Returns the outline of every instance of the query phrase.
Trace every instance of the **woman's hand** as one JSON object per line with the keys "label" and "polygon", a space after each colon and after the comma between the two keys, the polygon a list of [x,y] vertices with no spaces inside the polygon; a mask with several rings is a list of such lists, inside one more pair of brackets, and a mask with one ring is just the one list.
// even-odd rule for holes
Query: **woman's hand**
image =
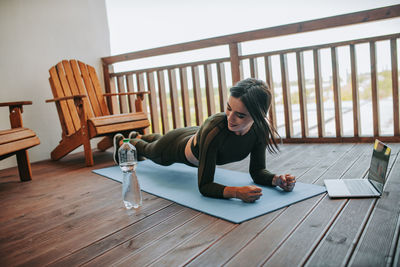
{"label": "woman's hand", "polygon": [[272,185],[278,186],[282,188],[285,191],[292,191],[296,183],[295,176],[288,174],[284,174],[286,175],[275,176],[272,181]]}
{"label": "woman's hand", "polygon": [[224,197],[227,198],[237,198],[242,200],[242,201],[251,203],[254,202],[259,199],[262,195],[262,190],[260,187],[251,185],[252,186],[232,187],[225,187],[224,193]]}

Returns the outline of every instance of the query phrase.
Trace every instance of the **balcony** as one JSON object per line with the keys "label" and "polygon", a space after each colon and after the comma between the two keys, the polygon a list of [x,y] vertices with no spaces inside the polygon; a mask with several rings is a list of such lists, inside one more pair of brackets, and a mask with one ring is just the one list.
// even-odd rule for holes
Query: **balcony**
{"label": "balcony", "polygon": [[[372,141],[377,137],[391,146],[392,153],[385,189],[382,198],[332,199],[325,193],[239,224],[228,222],[144,192],[143,208],[137,211],[126,211],[122,204],[120,184],[95,174],[91,170],[113,165],[111,149],[105,152],[94,151],[96,166],[84,167],[84,153],[71,154],[59,161],[44,160],[32,164],[33,181],[20,183],[16,168],[1,169],[0,198],[2,205],[0,216],[0,262],[5,266],[107,266],[111,265],[136,266],[244,266],[398,266],[400,262],[399,231],[400,168],[399,121],[398,54],[400,33],[305,46],[246,54],[241,53],[241,43],[250,41],[381,20],[400,16],[400,4],[396,6],[303,22],[102,58],[106,93],[141,91],[151,91],[146,101],[152,124],[149,131],[164,133],[174,128],[201,124],[208,115],[224,111],[230,85],[250,75],[267,81],[274,93],[274,102],[268,117],[282,137],[279,154],[267,154],[267,168],[274,172],[286,171],[295,175],[299,182],[323,185],[324,179],[366,177],[372,150]],[[229,51],[229,57],[119,71],[114,71],[114,65],[139,59],[201,49],[220,45]],[[108,97],[108,104],[113,113],[123,113],[135,109],[131,98]],[[237,171],[248,172],[248,159],[221,167]],[[381,51],[387,55],[390,63],[385,70],[379,69]],[[360,71],[360,58],[369,61],[367,72]],[[347,63],[350,68],[346,75],[341,74]]]}

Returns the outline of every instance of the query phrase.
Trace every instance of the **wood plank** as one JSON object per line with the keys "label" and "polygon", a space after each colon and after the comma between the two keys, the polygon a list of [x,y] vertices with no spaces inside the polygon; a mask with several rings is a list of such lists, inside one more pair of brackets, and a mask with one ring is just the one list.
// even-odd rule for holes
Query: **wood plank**
{"label": "wood plank", "polygon": [[[210,264],[214,266],[223,265],[237,253],[248,247],[246,246],[260,234],[264,229],[268,229],[272,223],[276,220],[285,209],[280,209],[280,210],[270,213],[239,225],[229,233],[229,235],[224,237],[189,264],[194,266],[199,265],[206,266]],[[284,170],[289,173],[295,170],[302,170],[298,167],[307,163],[315,166],[315,163],[310,160],[310,157],[321,160],[321,155],[325,154],[328,151],[332,151],[334,146],[324,146],[308,146],[311,150],[305,156],[301,149],[295,152],[283,155],[281,155],[288,159],[283,161],[281,157],[271,161],[267,160],[268,164],[268,169],[273,173],[280,172],[288,166],[297,165],[290,170]],[[305,167],[303,171],[307,172],[308,167]],[[260,255],[265,255],[264,250]],[[315,180],[315,174],[311,175]],[[292,173],[297,175],[300,173]],[[336,153],[334,158],[337,158]],[[259,248],[264,249],[264,247]]]}
{"label": "wood plank", "polygon": [[[285,209],[278,218],[277,218],[250,243],[226,264],[229,266],[242,266],[248,259],[252,259],[251,264],[255,266],[262,264],[280,245],[298,226],[320,202],[325,196],[321,195],[291,206]],[[294,162],[298,162],[301,167],[304,163],[313,162],[315,166],[313,168],[307,167],[303,174],[298,174],[297,179],[302,182],[311,183],[320,177],[325,175],[327,167],[336,164],[342,165],[344,162],[349,163],[348,158],[344,158],[351,146],[341,146],[340,151],[331,146],[317,147],[315,149],[317,153],[311,153],[304,162],[297,160],[290,160]],[[299,168],[294,165],[292,170],[287,170],[289,173]],[[319,160],[324,153],[326,156],[323,160]]]}
{"label": "wood plank", "polygon": [[[135,92],[134,86],[133,75],[131,74],[127,75],[125,75],[125,78],[127,86],[127,92]],[[128,98],[129,108],[129,112],[136,112],[135,102],[136,98],[136,95],[129,95]]]}
{"label": "wood plank", "polygon": [[[109,108],[110,113],[113,114],[119,114],[119,111],[117,99],[115,96],[109,96],[108,98],[107,96],[107,101]],[[106,92],[108,93],[117,93],[116,88],[116,78],[114,77],[109,77],[109,82],[107,88],[108,86],[109,91]],[[114,74],[113,66],[108,66],[108,69],[110,69],[106,71],[110,73],[110,76],[113,72]]]}
{"label": "wood plank", "polygon": [[298,83],[299,99],[300,111],[301,129],[302,137],[304,138],[309,136],[308,118],[307,107],[307,95],[305,82],[304,67],[304,57],[303,52],[297,52],[296,55],[297,75]]}
{"label": "wood plank", "polygon": [[[93,87],[92,87],[94,90],[103,115],[109,115],[110,113],[104,99],[103,94],[103,93],[100,82],[97,75],[95,68],[89,65],[87,65],[87,69],[89,73],[89,74]],[[85,77],[83,74],[83,78]]]}
{"label": "wood plank", "polygon": [[353,122],[354,136],[356,137],[360,136],[361,132],[360,117],[360,104],[359,99],[358,80],[357,63],[355,46],[356,45],[352,44],[348,47],[350,47],[350,52],[351,72],[352,94],[353,116]]}
{"label": "wood plank", "polygon": [[140,266],[145,266],[152,263],[160,257],[166,254],[170,251],[176,246],[180,245],[217,220],[216,218],[205,214],[202,214],[198,216],[187,222],[176,230],[170,232],[159,240],[140,250],[140,252],[131,255],[116,264],[128,265],[131,266],[135,265]]}
{"label": "wood plank", "polygon": [[[378,20],[391,18],[400,16],[400,4],[386,7],[362,11],[340,15],[289,24],[245,32],[189,42],[150,49],[102,58],[102,61],[107,64],[147,57],[168,54],[215,46],[228,44],[230,45],[235,45],[241,42],[268,38],[292,34],[331,28],[336,27],[374,21]],[[234,80],[236,83],[240,78],[238,80]]]}
{"label": "wood plank", "polygon": [[96,241],[88,246],[74,252],[63,258],[56,261],[51,264],[53,266],[73,266],[85,264],[108,251],[129,240],[149,230],[154,227],[162,221],[166,220],[174,216],[183,211],[183,207],[176,204],[172,204],[134,223],[123,229]]}
{"label": "wood plank", "polygon": [[[88,95],[82,79],[82,78],[77,61],[75,60],[70,60],[69,63],[71,64],[69,64],[72,70],[73,75],[77,86],[78,87],[78,91],[77,95]],[[87,114],[87,118],[90,118],[94,116],[93,110],[92,106],[91,106],[88,98],[87,97],[83,98],[83,99],[85,107],[85,110]]]}
{"label": "wood plank", "polygon": [[225,63],[221,62],[223,63],[217,63],[217,70],[218,84],[219,100],[220,108],[220,112],[224,112],[225,110],[225,106],[227,102],[228,96],[227,89],[226,80]]}
{"label": "wood plank", "polygon": [[[68,88],[64,88],[64,86],[69,86],[65,78],[65,74],[62,67],[62,63],[58,63],[56,67],[50,69],[50,74],[54,88],[53,94],[55,98],[67,96],[71,96],[71,92]],[[72,134],[80,128],[80,121],[73,100],[66,100],[65,102],[61,100],[60,104],[68,131],[67,135],[68,134]]]}
{"label": "wood plank", "polygon": [[[346,199],[330,199],[326,194],[322,200],[313,211],[296,229],[279,247],[264,263],[267,265],[303,265],[316,245],[324,235],[336,218],[337,214],[341,212],[346,202]],[[369,162],[362,161],[358,168],[353,167],[348,169],[347,175],[351,175],[353,177],[354,173],[364,173],[368,167]],[[324,178],[317,180],[317,184],[322,184]],[[288,251],[296,251],[296,253],[288,253]],[[302,246],[302,244],[311,244],[308,246]],[[284,260],[282,255],[286,255]],[[333,176],[324,176],[328,178]],[[335,172],[339,169],[335,168]],[[343,179],[346,175],[342,175]]]}
{"label": "wood plank", "polygon": [[88,69],[88,65],[82,62],[78,61],[79,66],[82,77],[84,82],[88,97],[94,113],[94,116],[100,116],[107,115],[109,114],[104,114],[95,91],[94,89]]}
{"label": "wood plank", "polygon": [[232,85],[234,85],[242,79],[243,75],[243,71],[242,64],[240,58],[242,54],[241,47],[241,43],[232,42],[230,44],[229,42],[230,61],[231,65],[232,81]]}
{"label": "wood plank", "polygon": [[[150,125],[149,121],[147,119],[145,120],[133,121],[121,123],[118,124],[118,132],[128,131],[133,129],[142,130],[146,128]],[[101,135],[109,133],[115,133],[116,129],[116,124],[112,124],[110,125],[99,126],[95,128],[96,135]],[[94,130],[90,131],[93,132]],[[91,126],[90,129],[92,129]]]}
{"label": "wood plank", "polygon": [[187,68],[179,68],[180,80],[181,89],[181,93],[183,112],[183,116],[184,126],[186,127],[191,126],[190,107],[190,100],[188,84]]}
{"label": "wood plank", "polygon": [[[142,92],[146,91],[145,82],[145,73],[144,72],[136,74],[137,86],[139,92]],[[144,107],[143,111],[147,116],[148,112],[147,108],[148,104],[148,101],[146,95],[144,95],[142,105]],[[140,109],[136,108],[137,111],[140,111],[138,110]],[[137,98],[139,96],[136,96],[136,100]]]}
{"label": "wood plank", "polygon": [[165,83],[164,71],[158,71],[157,74],[158,85],[159,93],[159,101],[160,105],[161,115],[162,126],[163,130],[162,129],[163,134],[167,133],[169,130],[169,122],[168,115],[166,98]]}
{"label": "wood plank", "polygon": [[130,122],[142,120],[146,120],[147,118],[144,112],[135,112],[137,113],[120,114],[104,116],[94,118],[90,119],[90,122],[95,126],[102,126],[106,125],[117,124],[123,122]]}
{"label": "wood plank", "polygon": [[154,262],[149,266],[182,266],[188,263],[191,259],[195,257],[215,242],[235,228],[235,225],[226,221],[222,220],[218,220],[213,223],[209,225],[187,240],[170,251],[166,254],[160,257]]}
{"label": "wood plank", "polygon": [[207,108],[208,117],[214,114],[215,114],[215,98],[213,85],[212,70],[211,65],[204,65],[204,73],[206,90]]}
{"label": "wood plank", "polygon": [[332,72],[333,92],[334,97],[335,117],[335,123],[336,137],[341,137],[343,134],[342,112],[340,84],[340,82],[339,65],[337,51],[337,47],[332,47],[331,50]]}
{"label": "wood plank", "polygon": [[249,60],[250,70],[250,74],[252,78],[258,79],[258,65],[257,58],[250,58]]}
{"label": "wood plank", "polygon": [[150,112],[152,129],[153,133],[160,133],[159,112],[158,110],[157,95],[155,84],[154,76],[154,72],[148,72],[147,75],[147,82],[150,93]]}
{"label": "wood plank", "polygon": [[168,76],[170,93],[171,105],[173,124],[173,129],[180,128],[182,127],[181,118],[179,108],[178,94],[177,87],[176,70],[174,69],[168,69]]}
{"label": "wood plank", "polygon": [[[306,265],[308,266],[314,266],[321,262],[326,262],[328,266],[347,265],[350,257],[368,221],[376,203],[376,199],[372,198],[367,199],[349,199],[342,211],[339,215],[334,224],[324,237],[317,248],[312,254]],[[363,158],[357,162],[369,162],[370,152],[362,155]],[[389,170],[392,165],[394,160],[389,163]],[[366,173],[361,173],[357,175],[360,177]],[[357,177],[355,173],[352,176],[347,178]]]}
{"label": "wood plank", "polygon": [[393,106],[393,128],[394,132],[393,132],[395,136],[399,136],[400,134],[400,117],[399,112],[400,114],[399,107],[399,88],[398,67],[398,60],[397,43],[397,39],[394,38],[390,40],[391,58],[392,80],[392,84]]}
{"label": "wood plank", "polygon": [[315,91],[316,103],[317,118],[318,130],[318,137],[324,137],[325,135],[325,127],[324,112],[323,91],[322,78],[321,73],[320,52],[319,50],[313,50],[314,68]]}
{"label": "wood plank", "polygon": [[[120,111],[123,114],[125,114],[129,112],[129,107],[128,96],[126,95],[122,95],[118,96],[119,101]],[[125,81],[125,77],[123,76],[118,76],[117,79],[117,85],[118,91],[119,93],[123,93],[127,92],[126,89]]]}
{"label": "wood plank", "polygon": [[[148,216],[147,212],[152,213],[165,207],[170,202],[157,198],[153,197],[146,206],[144,210],[138,212],[132,211],[128,211],[123,207],[117,203],[111,203],[100,211],[86,214],[82,219],[84,222],[73,220],[73,221],[55,228],[45,233],[45,237],[43,241],[39,238],[34,246],[29,247],[27,254],[36,254],[33,256],[26,256],[23,260],[24,265],[29,266],[36,266],[44,263],[49,263],[69,254],[75,250],[78,243],[80,247],[85,247],[91,244],[95,240],[105,238],[104,231],[120,231],[131,224],[140,220]],[[61,235],[71,235],[70,239],[64,239]],[[115,198],[118,202],[120,202],[120,198]],[[101,220],[102,224],[95,224]],[[54,243],[58,243],[55,248]],[[118,193],[120,197],[120,189]],[[116,208],[117,204],[120,207]]]}
{"label": "wood plank", "polygon": [[202,97],[200,84],[199,71],[199,66],[193,66],[192,69],[192,76],[194,95],[195,112],[196,116],[196,125],[200,126],[202,123],[204,119],[203,118],[203,112]]}
{"label": "wood plank", "polygon": [[370,53],[371,83],[372,97],[372,101],[373,131],[373,135],[375,136],[379,136],[380,134],[380,125],[379,104],[379,98],[377,80],[377,65],[376,50],[376,46],[375,42],[370,42]]}
{"label": "wood plank", "polygon": [[7,144],[5,143],[10,143],[15,141],[22,140],[27,138],[36,136],[35,132],[27,128],[13,128],[15,129],[5,130],[0,130],[0,145]]}
{"label": "wood plank", "polygon": [[131,256],[137,255],[139,253],[150,245],[166,236],[171,232],[172,232],[176,229],[180,229],[181,226],[192,220],[200,215],[197,211],[185,208],[183,211],[161,222],[154,227],[137,235],[103,254],[102,255],[87,263],[83,266],[97,266],[101,265],[108,266],[114,264],[120,264],[126,259]]}
{"label": "wood plank", "polygon": [[284,109],[285,124],[285,128],[286,138],[291,138],[293,135],[293,131],[292,110],[291,98],[290,87],[290,81],[288,73],[287,59],[287,55],[285,54],[281,54],[280,57],[281,68],[282,88],[283,103]]}
{"label": "wood plank", "polygon": [[394,256],[394,249],[398,241],[396,234],[400,211],[399,205],[393,205],[393,203],[399,203],[400,199],[400,178],[400,162],[399,151],[397,154],[391,155],[396,157],[396,160],[392,169],[388,177],[387,183],[384,189],[383,195],[384,196],[378,199],[361,238],[348,264],[362,266],[360,265],[391,266]]}
{"label": "wood plank", "polygon": [[275,94],[273,78],[272,72],[271,57],[269,56],[265,56],[264,59],[265,64],[265,68],[266,82],[269,87],[271,94],[271,105],[269,111],[269,120],[274,129],[277,129],[276,110],[275,98]]}

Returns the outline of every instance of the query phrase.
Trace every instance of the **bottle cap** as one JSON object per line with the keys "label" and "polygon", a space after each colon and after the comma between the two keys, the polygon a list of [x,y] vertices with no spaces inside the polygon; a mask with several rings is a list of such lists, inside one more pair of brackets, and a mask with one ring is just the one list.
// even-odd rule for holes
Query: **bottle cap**
{"label": "bottle cap", "polygon": [[123,138],[123,143],[127,143],[131,140],[126,138],[124,140]]}

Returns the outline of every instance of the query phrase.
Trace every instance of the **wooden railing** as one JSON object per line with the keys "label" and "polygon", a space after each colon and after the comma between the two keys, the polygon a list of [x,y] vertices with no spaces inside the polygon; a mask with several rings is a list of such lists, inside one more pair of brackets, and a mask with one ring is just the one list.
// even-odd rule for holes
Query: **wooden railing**
{"label": "wooden railing", "polygon": [[[269,113],[270,119],[281,135],[284,142],[369,142],[377,137],[384,141],[400,141],[398,70],[397,44],[400,37],[400,33],[389,35],[353,40],[246,55],[241,55],[241,42],[299,33],[386,19],[400,16],[400,5],[325,18],[230,35],[162,47],[102,58],[106,89],[107,93],[131,91],[150,91],[147,104],[153,132],[166,132],[174,128],[193,125],[200,125],[207,116],[224,110],[228,95],[228,87],[244,77],[243,70],[249,68],[251,77],[265,79],[272,89],[275,98]],[[229,50],[230,57],[128,71],[115,73],[112,64],[126,61],[216,46],[226,45]],[[392,134],[382,134],[380,125],[377,60],[376,55],[376,42],[389,42],[391,62],[391,96],[393,123]],[[359,88],[359,75],[357,71],[357,46],[362,44],[369,45],[371,97],[368,102],[372,104],[371,132],[362,133]],[[351,108],[346,109],[347,114],[352,113],[352,131],[344,130],[343,114],[338,56],[338,49],[349,49],[351,69]],[[323,84],[321,69],[321,51],[330,50],[331,84],[327,89]],[[108,98],[108,104],[114,113],[127,112],[135,108],[131,99]],[[311,54],[314,75],[312,84],[306,81],[304,60],[305,54]],[[327,116],[324,97],[327,91],[332,90],[334,114]],[[294,67],[297,71],[296,94],[291,90],[291,83],[287,72]],[[273,70],[280,69],[280,82],[274,82]],[[294,66],[289,66],[288,56],[295,56]],[[297,102],[298,112],[294,115],[292,99]],[[331,127],[334,121],[333,133],[326,133],[326,126]],[[272,59],[279,57],[278,64],[274,64]],[[310,100],[310,88],[315,96]],[[315,119],[310,119],[310,114],[314,114]]]}

